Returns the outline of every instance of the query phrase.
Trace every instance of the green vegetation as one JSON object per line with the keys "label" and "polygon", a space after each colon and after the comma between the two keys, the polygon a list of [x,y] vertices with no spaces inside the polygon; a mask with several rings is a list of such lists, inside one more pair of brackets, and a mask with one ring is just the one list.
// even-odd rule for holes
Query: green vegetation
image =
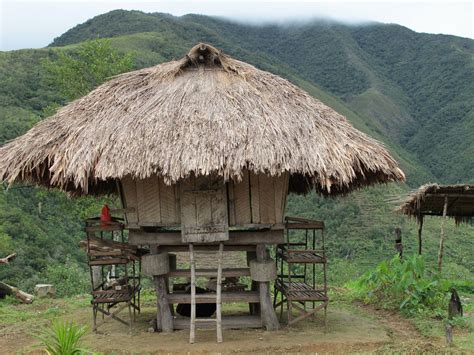
{"label": "green vegetation", "polygon": [[124,55],[120,55],[111,45],[109,40],[88,40],[78,46],[72,51],[57,51],[57,58],[52,59],[48,58],[42,61],[46,74],[46,79],[49,85],[56,87],[59,94],[68,100],[73,100],[86,94],[109,78],[120,73],[126,72],[132,70],[132,58],[130,54]]}
{"label": "green vegetation", "polygon": [[439,275],[432,275],[426,269],[424,260],[422,256],[415,255],[401,260],[397,255],[390,260],[381,262],[374,270],[367,272],[354,282],[350,283],[356,297],[367,303],[374,303],[379,304],[385,308],[397,308],[404,313],[411,316],[425,313],[434,314],[443,314],[446,307],[446,295],[451,286],[449,282],[440,278]]}
{"label": "green vegetation", "polygon": [[36,336],[40,342],[39,348],[44,349],[48,354],[55,355],[75,355],[85,353],[88,351],[80,346],[81,338],[87,333],[87,327],[83,326],[79,326],[71,322],[66,322],[54,320],[50,328],[48,328]]}

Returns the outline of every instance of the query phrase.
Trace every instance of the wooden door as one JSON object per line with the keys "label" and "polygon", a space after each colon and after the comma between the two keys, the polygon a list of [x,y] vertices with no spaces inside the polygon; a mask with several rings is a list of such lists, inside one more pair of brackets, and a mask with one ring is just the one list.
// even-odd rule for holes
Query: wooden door
{"label": "wooden door", "polygon": [[191,177],[180,182],[181,223],[182,231],[182,241],[185,243],[205,243],[229,240],[228,226],[227,196],[224,182],[222,178],[210,176],[201,176],[199,177]]}

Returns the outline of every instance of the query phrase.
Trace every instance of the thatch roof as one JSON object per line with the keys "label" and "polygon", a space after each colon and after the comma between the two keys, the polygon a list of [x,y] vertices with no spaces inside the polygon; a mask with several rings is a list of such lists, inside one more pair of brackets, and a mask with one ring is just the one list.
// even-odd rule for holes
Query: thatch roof
{"label": "thatch roof", "polygon": [[470,223],[474,217],[474,185],[449,185],[427,184],[408,194],[398,209],[402,213],[420,220],[424,215],[442,216],[444,207],[445,197],[447,197],[447,216],[455,218],[456,223],[465,222]]}
{"label": "thatch roof", "polygon": [[65,106],[54,115],[35,125],[31,130],[0,148],[0,181],[27,181],[46,186],[54,186],[76,194],[103,192],[115,186],[115,180],[127,175],[142,179],[153,174],[162,175],[167,183],[172,183],[191,174],[208,174],[215,171],[226,179],[239,177],[243,169],[277,175],[285,171],[291,172],[290,190],[305,193],[312,185],[319,191],[327,193],[345,192],[357,187],[377,183],[404,180],[404,174],[382,144],[353,128],[344,117],[286,80],[229,57],[210,45],[198,44],[183,59],[123,74],[113,78],[83,97]]}

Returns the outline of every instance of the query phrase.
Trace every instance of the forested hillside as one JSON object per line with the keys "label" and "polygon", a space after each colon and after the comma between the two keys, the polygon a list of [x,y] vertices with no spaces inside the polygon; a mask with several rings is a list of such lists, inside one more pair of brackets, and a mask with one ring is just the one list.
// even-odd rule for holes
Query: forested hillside
{"label": "forested hillside", "polygon": [[[192,45],[199,41],[209,42],[236,58],[287,78],[344,115],[358,128],[385,143],[407,173],[407,186],[390,185],[363,190],[346,197],[323,199],[318,196],[291,196],[288,208],[288,214],[324,219],[328,227],[327,237],[333,262],[331,277],[336,282],[347,279],[393,254],[393,228],[401,226],[408,253],[415,250],[415,223],[395,214],[387,199],[427,181],[452,182],[474,182],[474,96],[474,44],[472,40],[449,36],[419,34],[400,26],[375,24],[363,26],[350,26],[322,21],[290,26],[249,26],[203,16],[191,15],[175,17],[169,15],[117,10],[94,18],[70,30],[43,49],[0,52],[0,144],[26,131],[31,125],[49,115],[58,104],[64,104],[69,99],[58,85],[49,80],[45,60],[58,61],[63,52],[76,57],[87,39],[107,37],[119,54],[129,56],[135,69],[182,57]],[[0,269],[0,279],[30,288],[35,282],[47,281],[47,265],[69,262],[84,267],[84,256],[76,244],[82,237],[82,218],[98,212],[98,204],[91,199],[69,200],[62,193],[27,187],[17,187],[0,191],[0,256],[14,250],[19,254],[14,266]],[[450,222],[447,249],[448,268],[459,274],[469,275],[474,272],[472,226],[456,227]],[[434,261],[438,238],[438,221],[434,219],[426,222],[426,250],[429,261]]]}

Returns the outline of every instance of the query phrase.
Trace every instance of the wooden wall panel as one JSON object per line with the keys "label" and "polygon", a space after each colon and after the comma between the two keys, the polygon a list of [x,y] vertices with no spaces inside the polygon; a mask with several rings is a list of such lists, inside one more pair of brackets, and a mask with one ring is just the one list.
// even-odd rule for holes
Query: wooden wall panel
{"label": "wooden wall panel", "polygon": [[229,236],[228,232],[227,195],[223,179],[206,176],[207,177],[190,178],[180,183],[181,212],[182,238],[183,242],[211,242],[228,240]]}
{"label": "wooden wall panel", "polygon": [[252,223],[251,207],[250,200],[249,171],[243,171],[242,181],[233,183],[233,192],[235,211],[235,224],[238,225],[248,224]]}
{"label": "wooden wall panel", "polygon": [[159,180],[160,200],[159,199],[161,214],[161,223],[164,225],[178,225],[180,222],[180,216],[178,208],[179,205],[177,185],[166,185],[161,177]]}
{"label": "wooden wall panel", "polygon": [[275,211],[275,191],[274,182],[277,178],[262,174],[258,174],[259,186],[259,201],[260,219],[260,223],[265,224],[276,224]]}
{"label": "wooden wall panel", "polygon": [[135,180],[132,179],[131,176],[125,176],[121,181],[121,186],[122,196],[124,200],[122,202],[124,208],[129,208],[134,210],[128,210],[126,214],[127,224],[137,224],[138,220],[138,216],[137,211],[138,211],[137,196]]}
{"label": "wooden wall panel", "polygon": [[252,172],[250,172],[250,186],[251,208],[251,215],[252,213],[251,223],[257,224],[261,223],[260,212],[260,196],[259,177],[258,175]]}
{"label": "wooden wall panel", "polygon": [[147,226],[161,224],[160,197],[159,181],[157,176],[153,176],[145,179],[141,179],[136,181],[137,188],[138,210],[139,225]]}
{"label": "wooden wall panel", "polygon": [[288,178],[289,174],[285,173],[277,177],[274,177],[274,186],[275,196],[274,194],[275,202],[275,217],[276,223],[283,223],[284,221],[285,208],[288,191],[288,182],[289,182]]}
{"label": "wooden wall panel", "polygon": [[234,184],[232,180],[230,180],[226,185],[227,194],[228,206],[228,211],[229,225],[231,226],[235,225],[235,216],[236,218],[235,210],[234,189]]}

